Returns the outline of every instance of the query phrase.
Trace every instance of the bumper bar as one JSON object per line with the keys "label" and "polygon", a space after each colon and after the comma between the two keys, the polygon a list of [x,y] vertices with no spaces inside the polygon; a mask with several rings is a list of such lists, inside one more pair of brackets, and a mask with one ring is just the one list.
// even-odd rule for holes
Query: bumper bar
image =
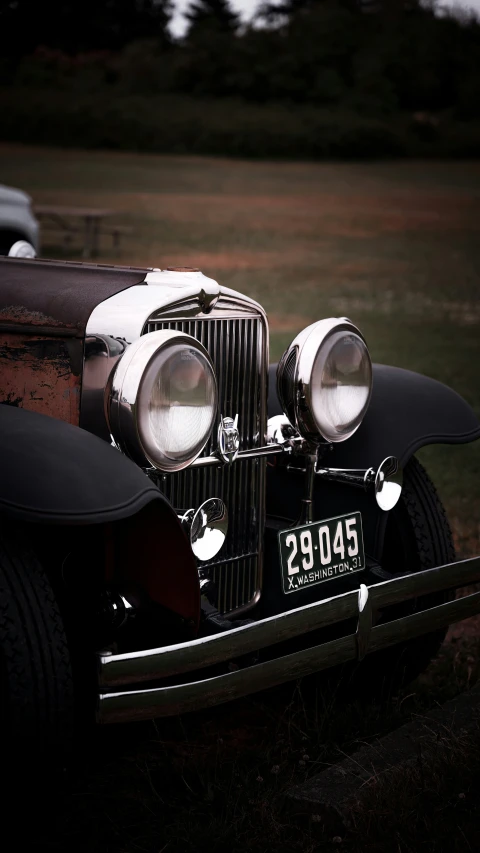
{"label": "bumper bar", "polygon": [[[380,583],[309,605],[216,636],[198,639],[188,643],[119,655],[100,654],[100,687],[98,721],[103,723],[168,716],[215,705],[363,657],[364,655],[446,626],[480,612],[480,591],[384,624],[372,626],[372,612],[429,593],[451,590],[480,580],[480,556]],[[120,687],[196,671],[354,617],[359,620],[356,633],[298,652],[230,673],[184,684],[147,689],[113,690]]]}

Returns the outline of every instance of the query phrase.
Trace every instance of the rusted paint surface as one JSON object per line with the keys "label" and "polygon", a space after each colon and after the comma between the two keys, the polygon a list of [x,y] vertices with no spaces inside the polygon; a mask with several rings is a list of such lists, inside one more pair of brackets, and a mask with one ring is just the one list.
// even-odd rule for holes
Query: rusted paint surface
{"label": "rusted paint surface", "polygon": [[5,403],[41,413],[77,425],[79,421],[80,401],[80,370],[74,371],[76,365],[72,364],[70,341],[46,336],[25,336],[3,332],[0,335],[0,403]]}
{"label": "rusted paint surface", "polygon": [[31,310],[21,305],[9,305],[0,307],[0,323],[8,323],[25,325],[70,328],[81,332],[82,328],[81,323],[65,323],[39,311]]}
{"label": "rusted paint surface", "polygon": [[80,264],[75,262],[31,260],[1,257],[0,262],[0,403],[7,403],[42,413],[78,425],[84,337],[88,319],[96,306],[122,290],[145,281],[146,270]]}

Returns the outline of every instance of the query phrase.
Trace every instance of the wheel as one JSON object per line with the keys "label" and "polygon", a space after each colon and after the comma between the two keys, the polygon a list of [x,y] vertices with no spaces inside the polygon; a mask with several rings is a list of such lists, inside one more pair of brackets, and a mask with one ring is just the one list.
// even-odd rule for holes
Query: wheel
{"label": "wheel", "polygon": [[[402,495],[396,507],[390,512],[385,535],[381,566],[391,576],[408,574],[455,561],[455,552],[450,529],[445,512],[432,482],[424,467],[413,457],[405,467]],[[437,654],[448,629],[441,629],[366,656],[360,663],[350,663],[335,669],[302,680],[302,696],[318,695],[318,690],[329,691],[343,701],[355,700],[388,699],[394,691],[416,678]],[[439,592],[393,606],[376,615],[375,624],[395,620],[414,612],[441,604],[452,597],[450,593]],[[366,583],[371,584],[380,580],[372,577]]]}
{"label": "wheel", "polygon": [[[388,520],[381,563],[382,567],[392,575],[402,575],[455,561],[455,552],[451,532],[444,509],[434,486],[425,469],[416,459],[412,458],[405,467],[403,489],[401,499],[390,515]],[[381,690],[389,692],[393,689],[411,681],[423,671],[437,654],[446,634],[446,628],[410,640],[367,657],[358,668],[358,675],[372,688],[374,679]],[[451,597],[449,593],[440,592],[397,605],[378,615],[377,622],[392,621],[413,612],[443,603]]]}
{"label": "wheel", "polygon": [[47,759],[46,767],[54,772],[56,767],[62,767],[72,743],[73,731],[73,683],[70,657],[62,619],[49,581],[38,559],[29,545],[23,529],[9,526],[7,534],[5,525],[0,530],[0,675],[1,679],[0,716],[2,739],[8,750],[8,758],[14,767],[26,766],[33,771]]}

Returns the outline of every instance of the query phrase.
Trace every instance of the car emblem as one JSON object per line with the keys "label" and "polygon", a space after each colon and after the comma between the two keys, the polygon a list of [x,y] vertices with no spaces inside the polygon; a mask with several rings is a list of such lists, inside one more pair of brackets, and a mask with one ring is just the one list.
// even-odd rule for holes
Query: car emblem
{"label": "car emblem", "polygon": [[218,452],[223,461],[228,464],[232,464],[238,455],[240,443],[239,431],[237,427],[238,421],[238,413],[233,420],[231,417],[221,417],[218,433]]}

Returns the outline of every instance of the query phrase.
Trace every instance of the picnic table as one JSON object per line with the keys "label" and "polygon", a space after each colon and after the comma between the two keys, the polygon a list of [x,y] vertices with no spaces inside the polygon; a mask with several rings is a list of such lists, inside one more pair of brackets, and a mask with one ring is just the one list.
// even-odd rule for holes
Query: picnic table
{"label": "picnic table", "polygon": [[80,207],[46,204],[40,204],[34,206],[34,211],[39,220],[48,228],[53,226],[62,237],[65,245],[69,245],[74,235],[80,234],[83,244],[83,258],[89,258],[98,254],[100,236],[104,233],[112,234],[115,248],[118,248],[120,234],[130,229],[124,226],[114,225],[106,229],[104,225],[106,219],[118,212],[110,209]]}

